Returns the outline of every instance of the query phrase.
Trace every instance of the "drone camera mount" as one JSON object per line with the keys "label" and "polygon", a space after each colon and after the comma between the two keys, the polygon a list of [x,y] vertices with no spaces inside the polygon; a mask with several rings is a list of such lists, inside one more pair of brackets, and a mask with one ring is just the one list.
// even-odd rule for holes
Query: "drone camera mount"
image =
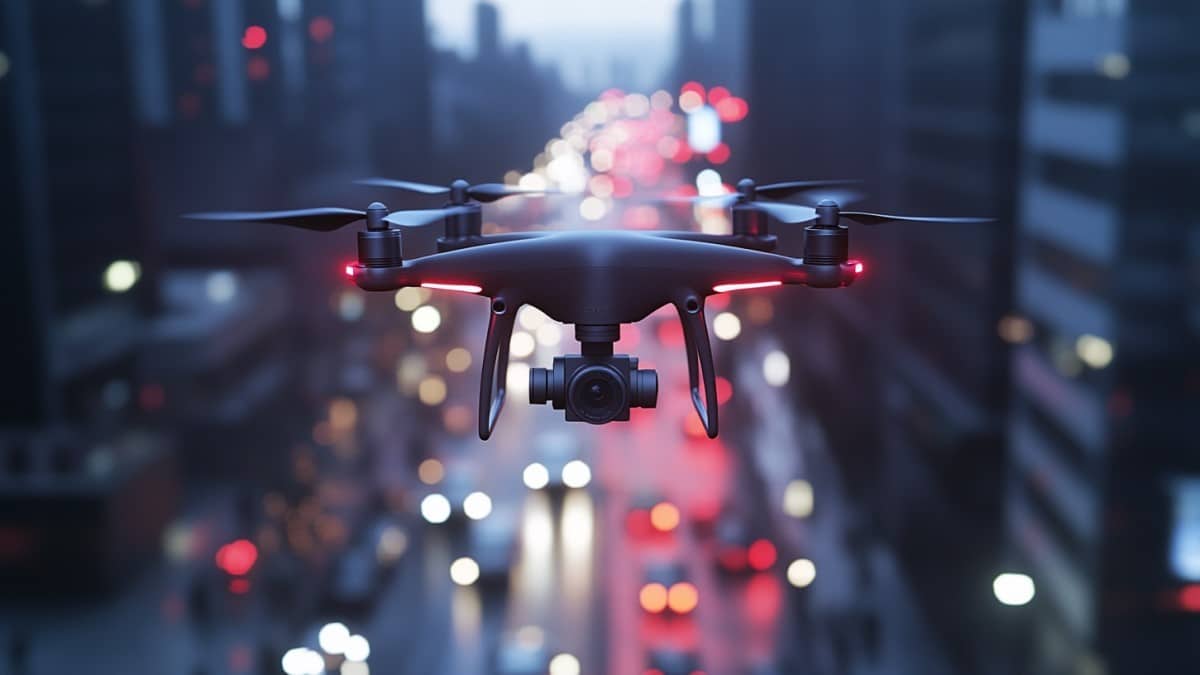
{"label": "drone camera mount", "polygon": [[565,410],[566,421],[581,421],[599,425],[614,421],[627,421],[630,417],[630,410],[635,407],[652,408],[656,406],[658,386],[657,373],[651,369],[639,369],[637,357],[613,354],[613,344],[619,337],[619,325],[600,325],[576,324],[576,336],[581,344],[581,354],[554,357],[552,369],[536,368],[530,370],[529,400],[531,404],[551,404],[554,409]]}

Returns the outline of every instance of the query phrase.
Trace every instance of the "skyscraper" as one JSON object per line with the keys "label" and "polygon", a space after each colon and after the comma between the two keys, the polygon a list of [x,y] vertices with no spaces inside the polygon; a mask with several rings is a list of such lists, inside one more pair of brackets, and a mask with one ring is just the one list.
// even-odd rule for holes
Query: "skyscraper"
{"label": "skyscraper", "polygon": [[[996,326],[1010,308],[1012,201],[1015,190],[1024,10],[1019,2],[986,1],[954,4],[922,0],[752,4],[749,38],[754,165],[763,179],[863,178],[862,206],[886,212],[997,217],[989,226],[901,225],[867,228],[850,224],[852,253],[866,262],[867,276],[845,294],[814,294],[776,314],[800,316],[788,331],[801,373],[799,399],[821,419],[854,497],[865,506],[899,561],[906,583],[950,661],[965,673],[1004,672],[1010,628],[991,597],[991,579],[1003,561],[1004,439],[1008,359]],[[799,250],[799,232],[775,225],[782,241]]]}
{"label": "skyscraper", "polygon": [[1014,559],[1037,581],[1039,596],[1032,607],[1031,673],[1175,673],[1198,660],[1195,612],[1200,612],[1200,542],[1194,411],[1200,408],[1200,357],[1196,306],[1200,243],[1194,191],[1200,180],[1200,57],[1193,34],[1200,12],[1193,2],[1064,1],[1032,4],[1029,12],[1016,288],[1018,313],[1010,322],[1016,347],[1012,357],[1013,409],[1009,422],[1012,466],[1008,488],[1008,519]]}

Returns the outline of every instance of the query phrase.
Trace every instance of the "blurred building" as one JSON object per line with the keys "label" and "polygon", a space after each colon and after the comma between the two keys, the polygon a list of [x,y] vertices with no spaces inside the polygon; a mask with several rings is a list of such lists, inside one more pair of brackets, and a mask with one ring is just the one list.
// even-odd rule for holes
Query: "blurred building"
{"label": "blurred building", "polygon": [[1200,521],[1196,477],[1200,464],[1191,439],[1200,388],[1196,305],[1200,242],[1193,191],[1200,182],[1200,91],[1194,86],[1200,73],[1200,54],[1194,38],[1200,7],[1188,2],[1063,2],[1033,4],[1029,12],[1020,205],[1021,234],[1016,277],[1018,311],[1007,323],[1014,349],[1008,518],[1015,562],[1037,581],[1038,596],[1030,608],[1033,641],[1027,673],[1173,673],[1200,657],[1195,639],[1200,601]]}
{"label": "blurred building", "polygon": [[[914,0],[903,2],[753,3],[749,37],[754,167],[770,179],[861,178],[868,193],[861,204],[885,212],[939,215],[992,215],[996,225],[852,227],[852,252],[867,262],[867,277],[848,293],[809,293],[797,307],[792,353],[800,358],[801,401],[818,413],[854,498],[866,505],[898,560],[903,578],[949,663],[966,673],[1003,672],[1012,622],[1005,623],[989,588],[996,567],[1003,562],[1003,468],[1008,359],[995,326],[1010,308],[1012,202],[1015,190],[1024,11],[1017,2],[942,3]],[[915,653],[913,662],[894,666],[931,673],[937,658],[923,664]],[[798,252],[800,236],[779,226],[781,240]]]}
{"label": "blurred building", "polygon": [[[166,439],[147,430],[159,403],[154,387],[138,376],[137,361],[141,334],[157,307],[154,291],[160,268],[141,193],[135,192],[144,172],[144,158],[132,117],[132,87],[125,16],[119,4],[11,1],[0,7],[0,47],[5,67],[0,73],[0,128],[6,150],[0,157],[0,190],[9,209],[0,261],[3,314],[11,320],[5,335],[4,380],[0,393],[0,530],[5,533],[0,562],[5,584],[36,591],[52,579],[58,589],[110,580],[157,547],[157,531],[171,512],[175,491]],[[78,570],[80,559],[94,562]]]}
{"label": "blurred building", "polygon": [[438,54],[433,88],[434,132],[439,180],[447,181],[460,177],[478,182],[499,180],[506,172],[526,165],[529,157],[542,151],[547,141],[557,134],[562,124],[573,116],[583,104],[567,93],[556,69],[535,64],[527,44],[504,45],[501,38],[502,14],[496,6],[481,1],[475,7],[476,54],[469,60],[450,50]]}

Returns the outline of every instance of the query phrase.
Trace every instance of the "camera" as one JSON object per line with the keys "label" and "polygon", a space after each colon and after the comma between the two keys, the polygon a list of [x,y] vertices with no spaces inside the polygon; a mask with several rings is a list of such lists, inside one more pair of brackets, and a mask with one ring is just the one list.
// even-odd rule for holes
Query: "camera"
{"label": "camera", "polygon": [[582,421],[597,425],[628,420],[633,407],[652,408],[656,405],[658,385],[657,373],[651,369],[638,369],[638,359],[629,355],[609,355],[598,356],[572,355],[555,357],[552,369],[534,368],[530,371],[529,399],[532,404],[551,403],[554,409],[565,410],[566,421]]}

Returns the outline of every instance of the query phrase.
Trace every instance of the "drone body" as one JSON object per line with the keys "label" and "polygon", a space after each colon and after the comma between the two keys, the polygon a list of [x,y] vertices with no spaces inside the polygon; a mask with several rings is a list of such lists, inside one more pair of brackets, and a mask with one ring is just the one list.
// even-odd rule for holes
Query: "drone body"
{"label": "drone body", "polygon": [[[792,182],[761,186],[743,179],[736,193],[719,197],[732,211],[732,234],[715,235],[684,231],[547,231],[482,236],[480,203],[527,191],[496,184],[471,185],[458,180],[448,188],[374,178],[366,184],[450,196],[450,203],[439,209],[391,212],[377,202],[364,211],[330,208],[283,212],[196,214],[204,219],[272,222],[328,232],[363,219],[368,228],[358,233],[358,263],[346,266],[346,273],[365,291],[389,291],[414,286],[478,294],[490,298],[490,321],[483,355],[478,429],[481,440],[490,438],[504,401],[509,342],[519,307],[532,304],[556,321],[573,324],[582,353],[556,357],[552,369],[531,369],[530,403],[548,403],[566,411],[566,420],[601,424],[628,419],[631,407],[654,407],[657,399],[657,374],[637,368],[637,358],[612,353],[622,324],[637,323],[667,303],[675,307],[683,327],[692,401],[710,438],[718,435],[716,377],[704,312],[705,298],[713,293],[785,285],[831,288],[849,286],[864,271],[861,263],[848,259],[848,228],[839,221],[841,215],[868,224],[900,220],[982,222],[978,219],[920,218],[840,211],[835,201],[822,200],[815,208],[759,201],[755,198],[779,199],[807,189],[840,185],[847,181]],[[400,228],[423,226],[440,220],[446,230],[436,254],[405,260],[402,253]],[[768,231],[767,215],[788,223],[807,223],[803,258],[774,254],[776,240]]]}

